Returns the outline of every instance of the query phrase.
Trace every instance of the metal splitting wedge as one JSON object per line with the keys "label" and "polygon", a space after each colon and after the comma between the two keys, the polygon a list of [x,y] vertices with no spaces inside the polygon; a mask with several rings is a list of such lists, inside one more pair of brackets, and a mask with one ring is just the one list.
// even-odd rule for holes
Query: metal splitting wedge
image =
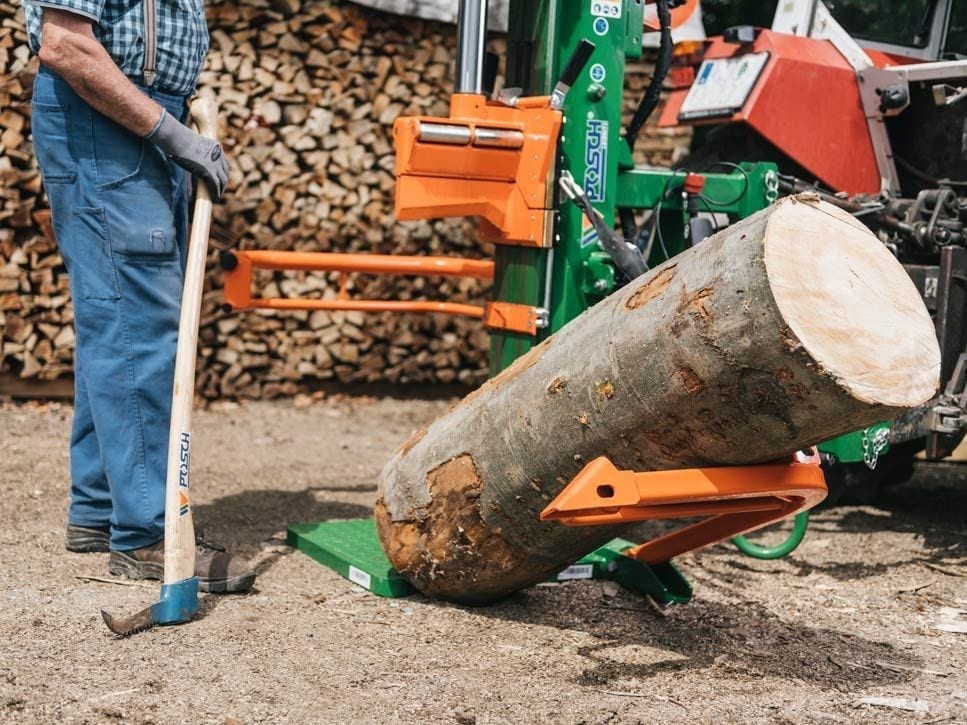
{"label": "metal splitting wedge", "polygon": [[[212,211],[212,201],[207,187],[202,183],[198,185],[185,274],[185,281],[180,316],[173,387],[166,484],[164,574],[159,602],[127,618],[116,618],[102,610],[102,618],[113,633],[125,637],[158,625],[176,624],[189,621],[199,610],[199,583],[194,574],[195,560],[195,535],[189,495],[191,425],[198,332]],[[191,115],[200,133],[212,139],[216,136],[217,108],[213,99],[201,96],[191,103]]]}

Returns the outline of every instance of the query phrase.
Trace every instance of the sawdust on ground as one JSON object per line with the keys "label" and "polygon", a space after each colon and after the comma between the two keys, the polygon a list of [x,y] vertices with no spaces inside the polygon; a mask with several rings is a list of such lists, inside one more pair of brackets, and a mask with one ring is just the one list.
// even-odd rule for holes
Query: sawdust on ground
{"label": "sawdust on ground", "polygon": [[103,626],[98,610],[129,614],[157,599],[157,584],[126,586],[82,578],[108,577],[106,555],[75,555],[63,550],[63,518],[67,500],[69,408],[55,404],[0,408],[0,722],[251,723],[264,722],[649,723],[667,721],[722,723],[967,722],[967,633],[957,632],[967,620],[967,467],[922,467],[913,483],[894,490],[877,507],[841,507],[819,513],[804,546],[787,561],[765,562],[744,558],[728,545],[680,560],[697,591],[693,602],[660,616],[641,599],[596,581],[537,586],[492,607],[475,609],[436,604],[420,596],[395,601],[375,598],[283,544],[287,523],[370,515],[380,466],[414,430],[446,409],[449,402],[356,399],[217,406],[196,416],[193,470],[197,515],[207,537],[259,559],[258,589],[247,595],[206,599],[198,620],[117,641]]}

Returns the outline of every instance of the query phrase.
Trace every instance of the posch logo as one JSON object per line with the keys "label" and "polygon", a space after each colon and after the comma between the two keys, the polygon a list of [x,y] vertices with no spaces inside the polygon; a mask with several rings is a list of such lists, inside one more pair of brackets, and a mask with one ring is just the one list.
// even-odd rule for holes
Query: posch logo
{"label": "posch logo", "polygon": [[605,201],[607,188],[607,162],[609,121],[592,118],[588,120],[585,160],[585,193],[589,201],[599,203]]}
{"label": "posch logo", "polygon": [[188,432],[182,432],[180,440],[179,469],[179,487],[187,489],[189,485],[190,435]]}

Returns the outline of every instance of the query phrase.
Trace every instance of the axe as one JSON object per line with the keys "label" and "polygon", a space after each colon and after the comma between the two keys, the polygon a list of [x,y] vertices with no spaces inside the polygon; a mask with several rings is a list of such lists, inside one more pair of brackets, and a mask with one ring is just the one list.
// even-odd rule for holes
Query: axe
{"label": "axe", "polygon": [[[116,618],[102,610],[102,617],[110,630],[118,636],[129,636],[157,625],[179,624],[190,620],[199,610],[199,583],[194,574],[195,560],[195,535],[189,493],[191,428],[198,332],[213,203],[204,183],[197,186],[195,207],[189,245],[180,315],[173,385],[166,479],[164,575],[159,601],[129,618]],[[199,133],[210,138],[216,137],[217,109],[214,99],[200,96],[192,101],[190,111]]]}

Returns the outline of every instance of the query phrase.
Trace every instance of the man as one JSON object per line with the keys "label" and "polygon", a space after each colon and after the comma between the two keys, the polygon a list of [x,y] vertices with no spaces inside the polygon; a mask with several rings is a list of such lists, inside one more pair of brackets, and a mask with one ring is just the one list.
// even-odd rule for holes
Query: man
{"label": "man", "polygon": [[[110,552],[110,573],[135,578],[161,578],[163,571],[165,469],[175,350],[187,244],[190,173],[206,183],[217,201],[227,184],[228,166],[220,145],[187,128],[187,106],[209,46],[202,0],[23,0],[30,43],[41,62],[32,101],[33,142],[52,210],[54,230],[70,279],[77,336],[75,360],[75,410],[70,448],[72,484],[66,547],[74,552]],[[244,560],[202,543],[196,553],[196,570],[202,591],[232,592],[250,589],[256,575]]]}

